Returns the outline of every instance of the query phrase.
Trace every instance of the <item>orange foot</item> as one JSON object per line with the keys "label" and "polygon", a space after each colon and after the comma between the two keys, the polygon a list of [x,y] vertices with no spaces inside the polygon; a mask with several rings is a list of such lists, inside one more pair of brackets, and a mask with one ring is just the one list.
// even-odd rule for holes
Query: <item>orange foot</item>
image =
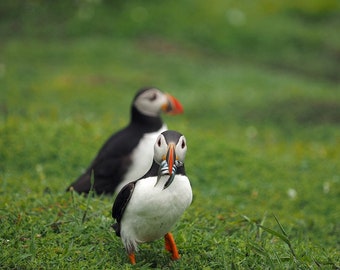
{"label": "orange foot", "polygon": [[175,243],[173,235],[169,232],[164,236],[165,242],[165,249],[171,253],[172,255],[172,260],[176,260],[180,259],[180,255],[179,255],[177,247]]}
{"label": "orange foot", "polygon": [[128,255],[131,263],[133,265],[137,264],[136,263],[135,258],[135,254],[133,253],[132,253]]}

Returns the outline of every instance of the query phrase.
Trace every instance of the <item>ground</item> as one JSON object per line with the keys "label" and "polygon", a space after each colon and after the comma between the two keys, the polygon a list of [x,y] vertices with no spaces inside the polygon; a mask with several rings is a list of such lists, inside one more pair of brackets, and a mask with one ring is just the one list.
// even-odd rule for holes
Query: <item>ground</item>
{"label": "ground", "polygon": [[192,269],[336,269],[340,267],[339,245],[340,139],[339,39],[336,30],[339,25],[339,4],[333,1],[275,4],[259,0],[258,5],[250,6],[245,2],[216,1],[208,6],[203,0],[196,3],[157,5],[135,1],[113,5],[104,1],[84,1],[71,7],[65,4],[54,8],[64,11],[58,15],[40,2],[29,1],[20,8],[2,4],[9,12],[0,20],[0,32],[4,38],[0,48],[0,238],[2,249],[0,264],[4,269],[68,268],[107,269],[130,268],[123,246],[110,227],[113,221],[110,213],[114,197],[86,197],[64,191],[89,163],[105,139],[128,122],[130,102],[139,87],[153,85],[176,96],[184,106],[185,114],[178,116],[163,116],[169,127],[186,135],[188,146],[186,169],[192,184],[194,196],[193,203],[173,230],[182,259],[173,263],[164,249],[162,241],[141,245],[136,268]]}

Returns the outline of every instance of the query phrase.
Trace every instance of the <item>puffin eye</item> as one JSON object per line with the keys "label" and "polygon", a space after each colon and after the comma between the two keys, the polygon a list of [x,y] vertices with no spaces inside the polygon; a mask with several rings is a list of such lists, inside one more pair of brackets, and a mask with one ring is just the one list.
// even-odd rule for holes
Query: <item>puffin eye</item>
{"label": "puffin eye", "polygon": [[182,140],[182,145],[181,143],[182,150],[186,145],[186,144],[184,140]]}
{"label": "puffin eye", "polygon": [[150,101],[152,101],[156,100],[157,96],[156,92],[155,94],[154,92],[149,98]]}
{"label": "puffin eye", "polygon": [[158,147],[162,146],[161,145],[161,139],[160,137],[157,143]]}

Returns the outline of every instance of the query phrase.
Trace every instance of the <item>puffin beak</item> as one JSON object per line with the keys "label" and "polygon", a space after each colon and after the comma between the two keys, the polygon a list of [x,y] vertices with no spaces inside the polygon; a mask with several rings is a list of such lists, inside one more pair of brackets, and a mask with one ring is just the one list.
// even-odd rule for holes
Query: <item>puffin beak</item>
{"label": "puffin beak", "polygon": [[174,144],[170,144],[168,149],[166,157],[166,161],[168,165],[168,170],[170,177],[174,173],[173,170],[173,169],[175,162],[176,159],[175,146]]}
{"label": "puffin beak", "polygon": [[176,98],[171,95],[166,93],[167,103],[162,106],[162,109],[165,113],[173,115],[179,114],[183,113],[183,108],[181,104]]}
{"label": "puffin beak", "polygon": [[[165,189],[170,186],[174,179],[176,174],[177,167],[175,163],[176,159],[175,146],[174,144],[169,144],[168,150],[164,162],[163,160],[165,166],[163,166],[163,171],[164,169],[168,170],[168,172],[170,176],[168,180],[166,182],[163,188],[164,189]],[[162,168],[161,169],[162,171]],[[160,175],[159,176],[160,178]],[[159,181],[159,178],[158,179]]]}
{"label": "puffin beak", "polygon": [[158,182],[161,177],[167,174],[169,174],[169,178],[166,182],[163,188],[164,189],[171,185],[176,175],[177,167],[176,161],[175,144],[171,143],[168,148],[167,154],[162,158],[163,160],[161,163],[159,168],[157,180],[155,186],[156,186]]}

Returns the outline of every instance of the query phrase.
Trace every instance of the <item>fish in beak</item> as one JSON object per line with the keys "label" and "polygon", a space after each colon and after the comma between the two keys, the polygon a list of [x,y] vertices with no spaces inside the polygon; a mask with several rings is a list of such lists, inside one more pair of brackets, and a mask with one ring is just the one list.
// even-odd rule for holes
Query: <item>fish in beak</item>
{"label": "fish in beak", "polygon": [[160,165],[157,182],[155,183],[157,184],[160,177],[164,175],[168,175],[170,176],[166,183],[165,184],[163,189],[166,189],[173,181],[175,177],[177,169],[177,166],[180,165],[176,160],[175,145],[171,143],[169,145],[167,153],[162,162]]}

